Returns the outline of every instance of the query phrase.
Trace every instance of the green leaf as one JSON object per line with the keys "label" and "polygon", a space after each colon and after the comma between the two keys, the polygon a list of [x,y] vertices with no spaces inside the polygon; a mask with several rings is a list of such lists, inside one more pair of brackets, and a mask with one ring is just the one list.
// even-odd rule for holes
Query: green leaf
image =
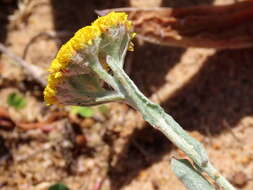
{"label": "green leaf", "polygon": [[66,185],[61,183],[56,183],[58,184],[55,184],[49,187],[49,190],[69,190],[69,189]]}
{"label": "green leaf", "polygon": [[177,159],[172,159],[171,163],[173,172],[176,174],[176,175],[185,186],[188,190],[215,190],[215,189],[199,172],[194,169],[189,161],[185,159],[175,160]]}
{"label": "green leaf", "polygon": [[102,113],[107,113],[109,109],[108,108],[106,105],[100,105],[98,108],[98,110]]}
{"label": "green leaf", "polygon": [[9,106],[14,107],[16,109],[20,109],[24,108],[27,104],[27,103],[24,97],[21,95],[15,92],[14,92],[10,94],[9,95],[7,99],[7,102]]}
{"label": "green leaf", "polygon": [[92,117],[94,115],[94,111],[93,109],[89,107],[73,106],[72,105],[71,113],[74,114],[78,114],[83,117]]}

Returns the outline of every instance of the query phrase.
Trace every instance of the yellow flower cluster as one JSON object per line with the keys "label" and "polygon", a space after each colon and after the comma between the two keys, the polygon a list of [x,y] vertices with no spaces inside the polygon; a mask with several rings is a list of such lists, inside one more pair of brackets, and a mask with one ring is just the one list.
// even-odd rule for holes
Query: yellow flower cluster
{"label": "yellow flower cluster", "polygon": [[[129,32],[132,28],[132,23],[127,19],[128,15],[125,13],[120,13],[112,12],[104,16],[100,17],[91,24],[91,26],[87,26],[78,30],[72,38],[65,44],[61,47],[55,59],[53,60],[49,69],[50,74],[48,78],[48,84],[44,91],[45,101],[49,104],[59,104],[56,97],[57,92],[56,88],[63,76],[62,72],[68,65],[71,61],[74,55],[75,56],[77,52],[90,45],[92,45],[94,39],[98,37],[104,32],[105,32],[110,28],[119,25],[124,25]],[[132,42],[129,47],[129,50],[133,50]]]}

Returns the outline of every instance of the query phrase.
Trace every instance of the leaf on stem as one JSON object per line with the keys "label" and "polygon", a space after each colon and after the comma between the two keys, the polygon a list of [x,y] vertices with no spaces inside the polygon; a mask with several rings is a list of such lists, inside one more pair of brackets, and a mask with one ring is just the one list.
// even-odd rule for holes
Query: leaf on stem
{"label": "leaf on stem", "polygon": [[194,169],[189,161],[185,159],[181,159],[177,160],[178,159],[172,159],[171,163],[172,169],[173,171],[180,180],[188,190],[215,190],[215,189],[199,172]]}
{"label": "leaf on stem", "polygon": [[61,183],[56,183],[58,184],[55,184],[51,186],[50,186],[48,190],[69,190],[69,189],[66,185]]}
{"label": "leaf on stem", "polygon": [[71,113],[74,114],[78,114],[83,117],[92,117],[94,114],[94,110],[90,107],[73,106],[72,106]]}

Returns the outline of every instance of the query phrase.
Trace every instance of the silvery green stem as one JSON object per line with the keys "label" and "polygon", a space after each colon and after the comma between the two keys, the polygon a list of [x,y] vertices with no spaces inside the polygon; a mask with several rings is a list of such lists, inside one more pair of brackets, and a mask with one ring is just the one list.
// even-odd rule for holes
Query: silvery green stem
{"label": "silvery green stem", "polygon": [[[114,102],[124,101],[125,99],[124,95],[121,94],[117,92],[111,92],[109,91],[107,92],[100,96],[102,97],[98,97],[93,100],[89,101],[89,106],[103,104],[103,103]],[[87,106],[87,103],[80,102],[78,105],[81,106]]]}
{"label": "silvery green stem", "polygon": [[236,190],[228,180],[220,174],[218,170],[212,165],[210,161],[209,161],[205,167],[201,168],[204,172],[205,172],[213,179],[214,179],[217,184],[225,190]]}
{"label": "silvery green stem", "polygon": [[101,79],[110,85],[118,92],[119,92],[118,86],[117,84],[111,75],[106,72],[101,65],[97,57],[93,56],[96,58],[93,58],[93,57],[89,59],[90,63],[90,67],[91,67],[93,71],[97,73]]}
{"label": "silvery green stem", "polygon": [[[208,159],[208,156],[203,145],[192,137],[169,115],[157,104],[152,102],[142,94],[133,82],[124,71],[123,68],[124,58],[131,38],[128,32],[126,33],[125,29],[122,25],[121,27],[112,28],[103,38],[98,44],[101,48],[99,53],[105,55],[106,63],[109,67],[110,70],[103,68],[98,58],[99,54],[92,55],[87,57],[90,67],[97,76],[112,87],[114,91],[114,99],[111,100],[112,102],[116,97],[116,100],[123,100],[140,112],[145,120],[155,128],[160,131],[180,149],[194,162],[195,166],[196,172],[206,172],[218,184],[225,190],[236,190],[212,165]],[[95,103],[102,102],[109,102],[110,100],[110,95],[106,97],[106,101],[95,101]],[[98,96],[94,99],[97,100]]]}
{"label": "silvery green stem", "polygon": [[202,145],[197,141],[186,133],[180,126],[170,115],[166,114],[162,108],[157,104],[152,103],[149,99],[144,96],[138,89],[125,72],[116,64],[114,60],[109,58],[107,61],[114,74],[114,77],[118,80],[122,87],[125,91],[125,95],[127,102],[135,108],[142,113],[144,119],[148,122],[154,127],[159,130],[167,136],[171,141],[188,155],[198,166],[202,166],[206,165],[208,159],[207,154],[204,149]]}
{"label": "silvery green stem", "polygon": [[126,101],[136,109],[142,113],[144,119],[148,122],[155,128],[159,130],[179,148],[194,161],[194,162],[201,170],[205,172],[212,178],[225,190],[236,190],[212,165],[209,161],[208,157],[203,145],[186,133],[179,124],[158,105],[152,102],[142,94],[136,86],[131,80],[121,67],[120,67],[122,60],[116,60],[108,55],[107,62],[110,68],[112,69],[114,77],[120,87],[119,86],[120,93],[124,94]]}

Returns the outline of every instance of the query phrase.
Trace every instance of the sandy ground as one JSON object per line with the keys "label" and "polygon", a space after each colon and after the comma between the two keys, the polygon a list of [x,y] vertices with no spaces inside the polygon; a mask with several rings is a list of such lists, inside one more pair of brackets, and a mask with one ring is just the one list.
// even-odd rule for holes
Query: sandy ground
{"label": "sandy ground", "polygon": [[[0,128],[0,188],[4,190],[46,190],[51,185],[58,182],[63,182],[72,190],[133,190],[137,189],[150,190],[163,190],[167,189],[178,190],[185,190],[183,186],[172,172],[169,163],[172,157],[185,156],[161,134],[146,123],[136,111],[124,104],[114,103],[108,104],[106,113],[97,111],[92,118],[83,118],[70,114],[65,110],[46,106],[43,101],[42,92],[43,88],[29,76],[20,67],[7,57],[2,55],[0,61],[0,105],[9,115],[14,124],[8,128]],[[169,113],[193,136],[204,144],[214,165],[240,189],[245,190],[253,189],[253,84],[253,49],[217,51],[213,49],[183,48],[166,47],[147,43],[141,44],[136,41],[136,50],[128,55],[126,61],[126,70],[143,93],[162,106]],[[50,37],[43,35],[31,44],[25,56],[25,60],[46,70],[59,48],[77,29],[89,23],[96,18],[94,9],[101,9],[130,6],[141,7],[167,6],[174,7],[182,7],[200,4],[226,4],[234,1],[228,0],[176,0],[167,1],[155,0],[110,0],[76,1],[34,0],[27,4],[21,4],[17,8],[15,0],[5,0],[0,5],[0,21],[2,21],[0,39],[12,51],[20,56],[24,56],[25,49],[33,37],[44,32],[56,31],[65,35]],[[8,106],[7,97],[12,92],[20,92],[28,101],[26,108],[18,111]],[[55,117],[54,121],[44,122],[49,117]],[[29,125],[30,129],[24,123]]]}

